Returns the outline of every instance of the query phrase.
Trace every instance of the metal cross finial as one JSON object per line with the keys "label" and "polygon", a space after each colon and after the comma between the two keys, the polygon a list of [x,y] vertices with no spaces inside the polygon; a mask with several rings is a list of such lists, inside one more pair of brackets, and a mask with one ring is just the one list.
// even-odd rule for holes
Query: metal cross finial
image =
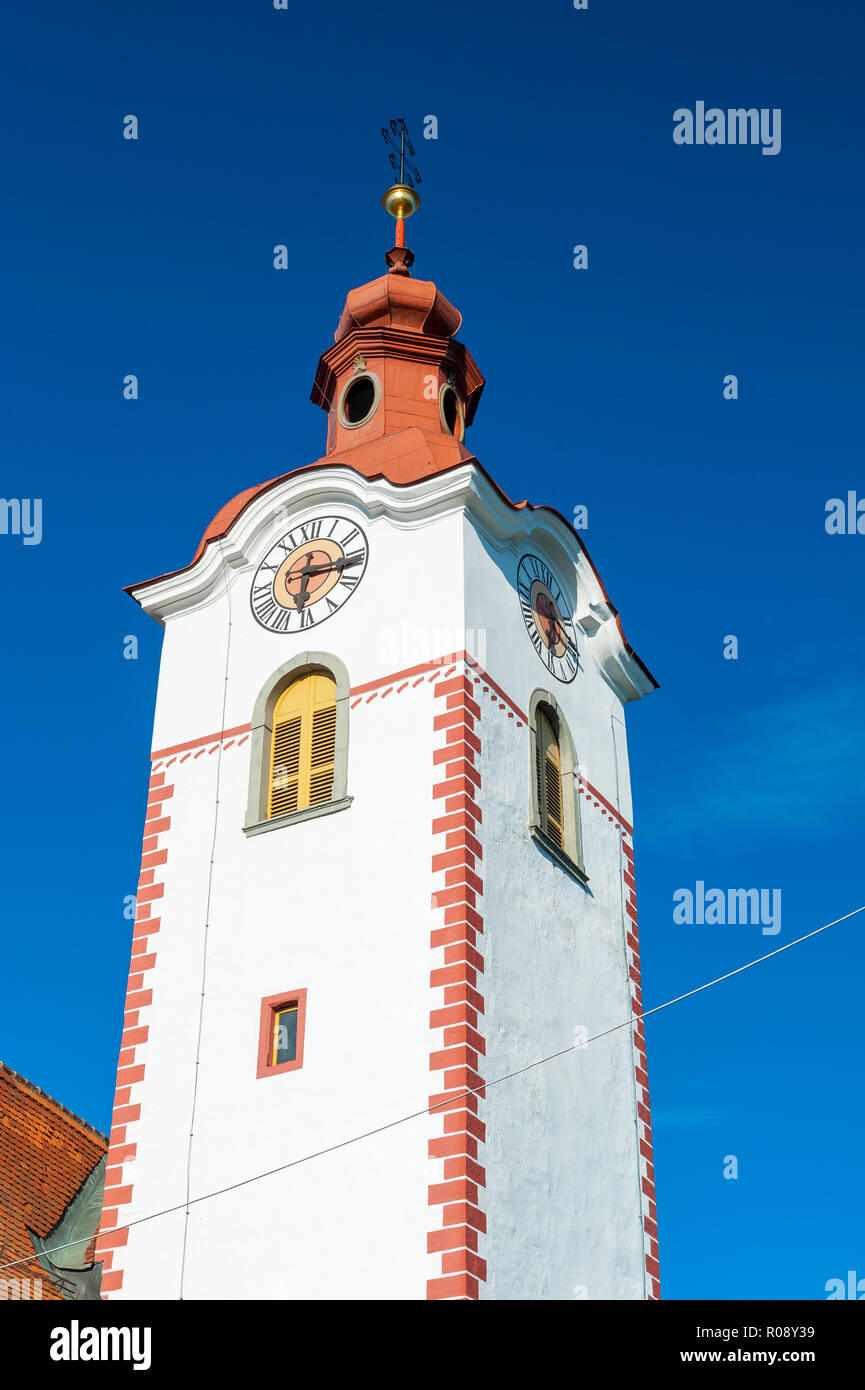
{"label": "metal cross finial", "polygon": [[386,144],[390,147],[389,160],[398,184],[414,188],[423,181],[415,165],[406,163],[406,152],[413,159],[416,153],[410,139],[404,118],[400,117],[390,120],[389,127],[382,127],[381,131]]}

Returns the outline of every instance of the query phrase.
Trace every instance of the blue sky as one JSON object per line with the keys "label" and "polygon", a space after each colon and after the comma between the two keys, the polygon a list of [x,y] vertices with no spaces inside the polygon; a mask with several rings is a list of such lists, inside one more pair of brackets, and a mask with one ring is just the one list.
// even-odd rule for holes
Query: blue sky
{"label": "blue sky", "polygon": [[[401,111],[415,134],[424,206],[409,228],[419,276],[433,279],[464,314],[462,335],[488,380],[469,444],[510,497],[590,510],[586,541],[633,643],[662,688],[629,711],[645,1007],[680,993],[863,903],[863,537],[825,534],[826,500],[865,488],[861,449],[862,309],[861,12],[848,4],[737,0],[720,7],[604,0],[513,3],[294,6],[278,13],[267,0],[74,6],[50,1],[9,16],[1,99],[7,131],[2,257],[7,291],[1,495],[44,499],[42,544],[0,535],[3,748],[0,1057],[97,1125],[108,1127],[129,938],[121,907],[137,878],[160,635],[121,587],[187,563],[213,513],[238,490],[320,456],[325,418],[307,400],[319,352],[328,347],[347,289],[379,274],[391,229],[379,204],[388,171],[379,127]],[[865,1215],[861,1205],[863,916],[648,1022],[664,1296],[822,1298],[827,1279],[865,1270]],[[782,931],[673,924],[672,894],[696,884],[782,889]],[[705,105],[782,109],[782,151],[673,144],[673,110]],[[272,270],[274,244],[288,245],[292,271]],[[139,401],[121,399],[126,373],[140,376]],[[140,117],[139,141],[121,139],[125,114]],[[428,113],[439,116],[438,141],[419,139]],[[140,660],[122,660],[125,635],[139,636]],[[738,375],[739,400],[721,398],[725,374]],[[589,270],[572,269],[574,245],[588,246]],[[725,635],[739,637],[739,660],[722,659]],[[722,1179],[727,1154],[739,1157],[739,1179]]]}

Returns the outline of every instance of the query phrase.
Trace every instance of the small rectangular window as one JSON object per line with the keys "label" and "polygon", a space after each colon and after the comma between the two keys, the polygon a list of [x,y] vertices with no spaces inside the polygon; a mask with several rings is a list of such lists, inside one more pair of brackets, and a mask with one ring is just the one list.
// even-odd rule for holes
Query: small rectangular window
{"label": "small rectangular window", "polygon": [[274,1011],[274,1037],[272,1053],[272,1066],[296,1060],[297,1044],[297,1002],[287,1005],[283,1008]]}
{"label": "small rectangular window", "polygon": [[303,1062],[307,989],[286,991],[261,1000],[257,1078],[299,1069]]}

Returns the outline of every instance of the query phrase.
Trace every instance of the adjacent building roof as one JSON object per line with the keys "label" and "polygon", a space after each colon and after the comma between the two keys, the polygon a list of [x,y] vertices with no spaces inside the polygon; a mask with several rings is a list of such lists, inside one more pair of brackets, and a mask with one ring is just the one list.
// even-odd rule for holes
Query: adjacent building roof
{"label": "adjacent building roof", "polygon": [[[41,1299],[57,1301],[83,1296],[79,1289],[81,1268],[93,1263],[93,1246],[100,1202],[95,1203],[95,1218],[81,1226],[82,1201],[74,1202],[84,1188],[87,1209],[93,1207],[87,1193],[99,1176],[93,1173],[101,1164],[108,1147],[108,1138],[15,1071],[0,1062],[0,1265],[23,1259],[27,1262],[0,1272],[0,1281],[6,1280],[7,1296],[11,1279],[41,1281]],[[61,1226],[71,1207],[80,1214],[72,1225],[79,1240],[80,1255],[74,1250],[38,1260],[31,1234],[50,1247],[47,1238]]]}

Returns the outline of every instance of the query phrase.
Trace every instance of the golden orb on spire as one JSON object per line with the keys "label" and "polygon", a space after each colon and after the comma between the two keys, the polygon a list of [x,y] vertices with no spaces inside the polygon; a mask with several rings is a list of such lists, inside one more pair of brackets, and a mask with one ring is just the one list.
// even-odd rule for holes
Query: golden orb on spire
{"label": "golden orb on spire", "polygon": [[413,214],[419,206],[420,198],[416,191],[408,185],[403,183],[397,183],[387,190],[382,199],[382,205],[388,214],[399,220],[403,220]]}

